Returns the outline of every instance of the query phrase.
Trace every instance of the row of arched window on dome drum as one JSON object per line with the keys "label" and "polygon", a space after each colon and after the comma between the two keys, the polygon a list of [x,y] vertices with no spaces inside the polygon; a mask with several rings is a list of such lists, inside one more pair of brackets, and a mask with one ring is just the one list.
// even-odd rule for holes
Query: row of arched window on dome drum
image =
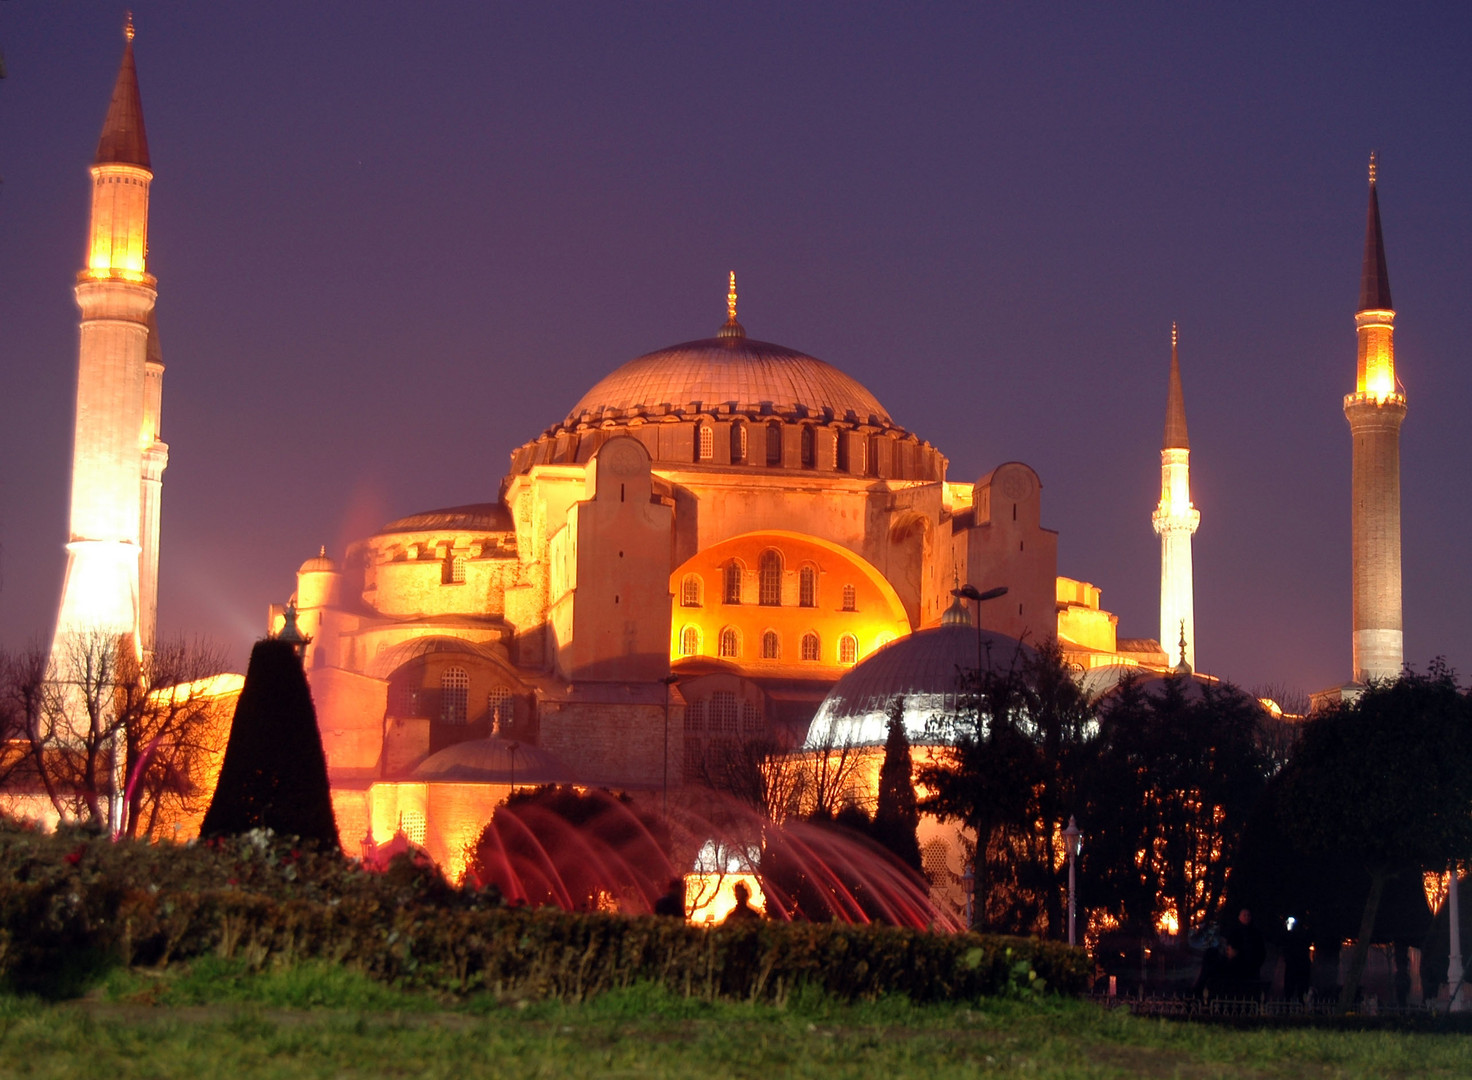
{"label": "row of arched window on dome drum", "polygon": [[[783,423],[770,422],[760,426],[765,426],[765,464],[769,467],[780,467],[783,462]],[[730,426],[730,461],[737,464],[758,464],[748,456],[748,423],[736,422]],[[817,468],[816,429],[812,424],[802,424],[800,428],[799,447],[800,468],[811,469]],[[708,462],[714,460],[715,430],[710,423],[701,423],[697,428],[696,457],[697,462]],[[843,443],[836,433],[829,433],[833,441],[834,458],[840,471],[847,471],[847,461],[843,460]]]}
{"label": "row of arched window on dome drum", "polygon": [[[781,606],[783,565],[780,553],[769,549],[760,556],[758,574],[758,603],[764,606]],[[744,568],[740,561],[732,559],[722,567],[722,602],[729,605],[742,604],[742,577]],[[818,576],[817,569],[810,564],[802,566],[799,573],[798,607],[817,608]],[[684,607],[703,607],[703,580],[697,573],[688,573],[681,581],[680,604]],[[842,591],[842,611],[856,611],[857,589],[851,584],[845,584]]]}
{"label": "row of arched window on dome drum", "polygon": [[[717,654],[720,658],[739,659],[742,655],[741,633],[735,627],[725,627],[719,632]],[[800,660],[807,662],[822,662],[821,638],[815,631],[808,631],[801,636],[799,650]],[[702,643],[700,628],[688,624],[682,629],[680,639],[680,656],[700,656]],[[839,638],[837,662],[848,667],[857,663],[859,648],[857,636],[847,633]],[[781,636],[774,630],[766,630],[762,636],[761,660],[781,660]]]}

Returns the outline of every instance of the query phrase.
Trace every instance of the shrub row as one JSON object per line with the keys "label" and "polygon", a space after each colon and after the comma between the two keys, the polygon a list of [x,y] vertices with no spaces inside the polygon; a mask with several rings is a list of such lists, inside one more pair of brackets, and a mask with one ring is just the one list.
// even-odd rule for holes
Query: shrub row
{"label": "shrub row", "polygon": [[241,958],[254,970],[313,958],[348,965],[384,982],[454,994],[486,990],[501,996],[579,1000],[609,989],[646,981],[700,999],[783,1001],[794,988],[811,985],[844,1002],[900,992],[919,1002],[1049,990],[1081,990],[1088,964],[1081,952],[1051,943],[974,935],[950,936],[897,928],[778,922],[747,923],[706,930],[668,919],[507,908],[484,894],[452,889],[430,869],[402,863],[380,876],[255,836],[209,849],[126,845],[0,830],[0,974],[13,988],[55,993],[75,992],[100,966],[163,965],[205,955]]}

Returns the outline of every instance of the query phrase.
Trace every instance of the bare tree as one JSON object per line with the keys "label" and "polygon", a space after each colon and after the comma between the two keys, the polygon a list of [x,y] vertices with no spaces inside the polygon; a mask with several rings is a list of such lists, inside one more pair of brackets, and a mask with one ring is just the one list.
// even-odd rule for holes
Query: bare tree
{"label": "bare tree", "polygon": [[28,773],[62,820],[116,828],[122,836],[151,835],[161,823],[197,812],[207,800],[213,773],[228,734],[228,722],[215,691],[214,679],[223,669],[223,657],[207,644],[179,642],[162,643],[147,659],[140,659],[128,636],[99,631],[75,633],[42,670],[38,688],[35,655],[27,652],[7,665],[1,697],[26,724],[20,740],[29,763]]}

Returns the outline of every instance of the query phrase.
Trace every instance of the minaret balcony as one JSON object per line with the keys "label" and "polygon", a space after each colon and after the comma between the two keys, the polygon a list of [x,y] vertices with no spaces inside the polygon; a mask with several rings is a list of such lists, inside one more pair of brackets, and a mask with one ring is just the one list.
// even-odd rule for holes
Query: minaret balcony
{"label": "minaret balcony", "polygon": [[1358,391],[1344,396],[1344,406],[1345,410],[1358,405],[1387,406],[1398,407],[1404,409],[1406,405],[1406,398],[1404,394],[1397,392]]}

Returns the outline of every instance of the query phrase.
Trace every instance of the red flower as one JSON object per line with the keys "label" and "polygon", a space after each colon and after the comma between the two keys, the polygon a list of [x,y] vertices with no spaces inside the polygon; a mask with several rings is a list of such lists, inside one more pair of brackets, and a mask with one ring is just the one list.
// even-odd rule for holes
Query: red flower
{"label": "red flower", "polygon": [[85,852],[85,845],[79,847],[64,857],[64,861],[68,864],[74,866],[79,864]]}

